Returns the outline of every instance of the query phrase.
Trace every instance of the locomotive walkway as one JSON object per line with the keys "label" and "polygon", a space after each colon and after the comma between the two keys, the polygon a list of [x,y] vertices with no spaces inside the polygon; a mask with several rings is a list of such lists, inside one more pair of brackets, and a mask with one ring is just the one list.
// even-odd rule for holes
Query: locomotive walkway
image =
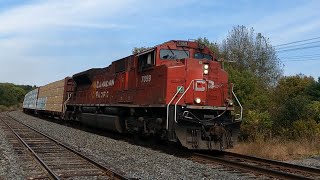
{"label": "locomotive walkway", "polygon": [[75,150],[40,132],[27,125],[20,122],[6,114],[7,115],[0,115],[0,125],[5,131],[5,133],[14,150],[23,163],[22,167],[28,175],[27,179],[62,179],[76,177],[104,177],[108,179],[128,179],[123,175],[108,168],[83,155]]}
{"label": "locomotive walkway", "polygon": [[239,154],[228,152],[216,152],[215,156],[207,153],[195,153],[189,158],[193,160],[200,163],[212,165],[213,164],[219,164],[227,168],[231,168],[233,170],[240,170],[241,172],[245,172],[252,173],[259,176],[262,175],[266,177],[282,179],[320,179],[320,169],[302,166],[287,163],[260,158]]}

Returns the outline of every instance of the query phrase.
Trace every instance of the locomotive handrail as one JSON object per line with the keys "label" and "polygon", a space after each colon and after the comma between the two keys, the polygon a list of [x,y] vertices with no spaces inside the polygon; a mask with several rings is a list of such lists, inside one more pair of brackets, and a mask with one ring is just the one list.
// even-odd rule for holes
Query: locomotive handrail
{"label": "locomotive handrail", "polygon": [[63,105],[62,109],[63,107],[62,112],[63,112],[62,116],[64,116],[67,108],[66,105],[70,99],[72,95],[72,93],[70,93],[69,95],[68,93],[68,98],[67,99],[63,104]]}
{"label": "locomotive handrail", "polygon": [[204,79],[195,79],[191,81],[188,87],[177,101],[175,104],[175,115],[174,119],[177,124],[177,116],[176,118],[177,111],[176,108],[177,110],[177,105],[182,98],[190,88],[191,86],[191,84],[195,83],[193,82],[198,80],[202,81]]}
{"label": "locomotive handrail", "polygon": [[178,94],[183,87],[184,86],[182,86],[178,88],[176,93],[172,98],[168,104],[167,107],[167,120],[166,129],[169,130],[169,106]]}
{"label": "locomotive handrail", "polygon": [[240,109],[240,117],[234,120],[237,120],[235,121],[242,120],[243,112],[243,108],[241,104],[233,90],[233,86],[234,87],[232,84],[232,93],[240,107],[241,111]]}

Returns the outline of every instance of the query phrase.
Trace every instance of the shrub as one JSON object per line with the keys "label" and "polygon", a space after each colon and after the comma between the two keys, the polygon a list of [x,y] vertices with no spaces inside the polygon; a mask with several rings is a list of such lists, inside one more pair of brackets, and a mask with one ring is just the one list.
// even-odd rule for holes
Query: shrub
{"label": "shrub", "polygon": [[3,112],[8,110],[8,108],[6,106],[2,105],[0,105],[0,112]]}
{"label": "shrub", "polygon": [[320,121],[320,101],[313,101],[312,103],[308,105],[309,113],[309,114],[311,118],[312,119],[316,120],[318,124]]}
{"label": "shrub", "polygon": [[318,138],[320,134],[320,124],[319,124],[314,120],[298,120],[293,123],[293,136],[295,139],[306,138],[304,139],[314,140]]}
{"label": "shrub", "polygon": [[244,137],[249,140],[255,141],[262,138],[263,139],[268,138],[271,136],[272,122],[269,114],[267,111],[263,112],[256,111],[252,110],[249,110],[241,126],[241,130]]}

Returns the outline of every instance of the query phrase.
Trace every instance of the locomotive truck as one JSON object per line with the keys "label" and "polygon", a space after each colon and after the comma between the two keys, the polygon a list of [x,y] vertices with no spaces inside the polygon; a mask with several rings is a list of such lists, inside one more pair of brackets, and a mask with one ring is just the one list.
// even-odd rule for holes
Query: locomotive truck
{"label": "locomotive truck", "polygon": [[[148,136],[156,136],[169,141],[178,142],[183,146],[189,149],[200,150],[221,150],[232,147],[237,142],[242,116],[242,107],[233,90],[233,85],[228,82],[228,75],[209,48],[198,42],[172,40],[113,62],[108,67],[91,69],[75,74],[71,77],[42,86],[28,93],[25,97],[23,107],[25,112],[30,112],[50,116],[56,116],[62,119],[78,121],[89,126],[121,133],[130,133]],[[240,114],[235,114],[235,101],[238,105]]]}

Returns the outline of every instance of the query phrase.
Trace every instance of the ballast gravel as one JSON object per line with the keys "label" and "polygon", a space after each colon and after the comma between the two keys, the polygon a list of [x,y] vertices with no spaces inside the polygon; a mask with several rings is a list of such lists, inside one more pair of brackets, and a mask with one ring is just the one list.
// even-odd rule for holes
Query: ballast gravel
{"label": "ballast gravel", "polygon": [[310,157],[312,158],[308,158],[299,160],[292,160],[287,161],[285,162],[290,163],[303,166],[311,167],[320,169],[320,157]]}
{"label": "ballast gravel", "polygon": [[[214,168],[182,158],[171,155],[148,148],[136,145],[123,141],[83,131],[33,117],[25,114],[19,111],[11,112],[10,115],[52,137],[63,142],[72,147],[85,154],[106,166],[114,170],[122,172],[129,178],[148,179],[248,179],[249,176],[220,168]],[[1,167],[0,169],[0,174],[3,173]]]}
{"label": "ballast gravel", "polygon": [[[22,169],[20,168],[19,161],[15,155],[13,151],[13,149],[10,143],[8,142],[3,129],[2,129],[0,125],[0,179],[10,179],[19,180],[26,179],[24,175],[24,173]],[[1,117],[1,113],[0,115]]]}

